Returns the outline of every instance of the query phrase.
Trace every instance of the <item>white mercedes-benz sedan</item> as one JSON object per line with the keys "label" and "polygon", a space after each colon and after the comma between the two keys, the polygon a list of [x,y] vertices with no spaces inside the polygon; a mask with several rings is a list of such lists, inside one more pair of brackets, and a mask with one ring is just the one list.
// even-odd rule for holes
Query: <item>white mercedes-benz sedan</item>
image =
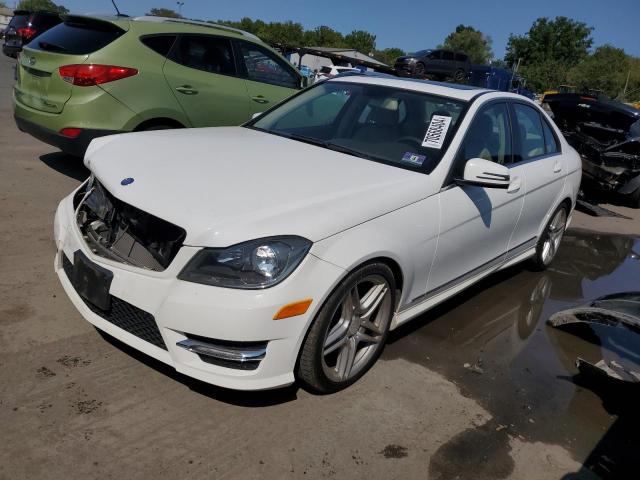
{"label": "white mercedes-benz sedan", "polygon": [[312,86],[239,127],[172,130],[116,135],[93,140],[84,158],[92,176],[59,204],[55,219],[56,269],[65,291],[82,315],[99,329],[187,375],[217,385],[237,389],[267,389],[298,382],[316,392],[333,392],[352,384],[375,363],[390,331],[491,273],[525,260],[532,268],[543,269],[553,260],[575,203],[581,176],[581,160],[542,109],[522,96],[461,86],[375,75],[347,75]]}

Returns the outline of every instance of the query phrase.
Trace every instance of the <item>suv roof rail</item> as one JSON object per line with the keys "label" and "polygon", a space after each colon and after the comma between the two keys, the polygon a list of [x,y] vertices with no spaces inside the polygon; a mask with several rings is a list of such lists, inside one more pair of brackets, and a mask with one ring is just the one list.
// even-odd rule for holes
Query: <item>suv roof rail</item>
{"label": "suv roof rail", "polygon": [[163,23],[178,23],[205,27],[215,29],[237,33],[249,38],[256,40],[261,41],[258,37],[248,32],[242,30],[227,26],[214,23],[184,19],[165,17],[146,15],[148,16],[140,16],[131,18],[131,20],[138,21],[143,21]]}

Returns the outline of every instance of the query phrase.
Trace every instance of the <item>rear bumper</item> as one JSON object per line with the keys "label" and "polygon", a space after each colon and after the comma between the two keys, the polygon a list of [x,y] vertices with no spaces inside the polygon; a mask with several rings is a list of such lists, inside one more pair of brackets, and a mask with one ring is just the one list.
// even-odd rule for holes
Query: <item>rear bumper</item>
{"label": "rear bumper", "polygon": [[84,129],[78,137],[72,138],[64,136],[59,133],[14,115],[15,122],[19,129],[48,144],[56,147],[64,152],[77,157],[83,157],[89,143],[95,138],[124,132],[113,130],[91,129]]}
{"label": "rear bumper", "polygon": [[22,47],[18,46],[14,46],[8,45],[5,43],[2,48],[4,54],[10,57],[15,58],[16,58],[18,53],[22,51]]}

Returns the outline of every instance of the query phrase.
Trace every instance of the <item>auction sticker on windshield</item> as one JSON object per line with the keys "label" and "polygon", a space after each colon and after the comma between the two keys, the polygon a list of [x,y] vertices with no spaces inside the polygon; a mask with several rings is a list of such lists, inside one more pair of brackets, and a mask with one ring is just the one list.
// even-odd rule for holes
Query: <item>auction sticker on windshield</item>
{"label": "auction sticker on windshield", "polygon": [[441,149],[442,146],[446,137],[447,132],[451,122],[451,117],[447,116],[435,115],[432,118],[422,143],[422,147]]}
{"label": "auction sticker on windshield", "polygon": [[402,161],[416,166],[422,166],[423,163],[426,158],[426,156],[410,152],[405,152],[402,158]]}

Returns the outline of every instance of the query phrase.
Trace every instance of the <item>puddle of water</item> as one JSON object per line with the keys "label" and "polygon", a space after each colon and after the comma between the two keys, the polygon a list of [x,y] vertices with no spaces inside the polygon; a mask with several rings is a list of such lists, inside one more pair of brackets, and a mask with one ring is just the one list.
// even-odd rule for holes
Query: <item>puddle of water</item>
{"label": "puddle of water", "polygon": [[[440,372],[459,386],[464,394],[475,399],[491,412],[497,424],[506,426],[508,433],[530,440],[563,445],[578,461],[599,462],[588,456],[613,425],[619,412],[606,409],[606,402],[595,393],[574,383],[575,359],[579,356],[589,361],[602,359],[600,347],[578,336],[549,327],[545,323],[551,314],[607,294],[640,289],[640,238],[570,229],[566,234],[559,252],[550,269],[545,272],[530,272],[521,266],[499,272],[399,329],[391,335],[383,359],[403,358]],[[624,350],[640,352],[640,342],[630,346],[628,337],[609,341],[609,346],[624,345],[616,355],[624,356]]]}

